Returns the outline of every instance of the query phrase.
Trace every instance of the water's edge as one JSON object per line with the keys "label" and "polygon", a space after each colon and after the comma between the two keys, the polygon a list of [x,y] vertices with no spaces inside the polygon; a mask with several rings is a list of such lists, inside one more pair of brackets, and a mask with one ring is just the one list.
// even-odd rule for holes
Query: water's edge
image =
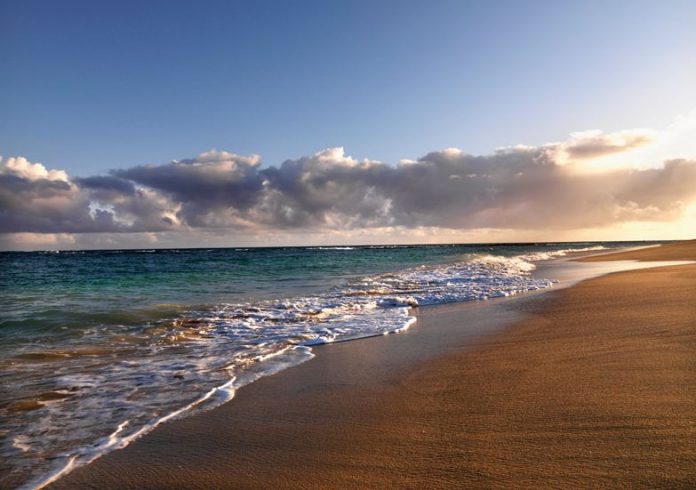
{"label": "water's edge", "polygon": [[[226,383],[211,390],[195,401],[177,411],[166,415],[125,438],[119,438],[118,434],[124,427],[119,427],[115,432],[95,445],[94,457],[82,461],[76,465],[76,458],[71,459],[64,467],[37,481],[30,482],[22,488],[42,488],[59,479],[80,466],[87,465],[111,451],[122,448],[166,422],[180,418],[188,413],[199,404],[215,398],[216,402],[207,408],[212,410],[231,400],[239,389],[263,377],[272,375],[305,362],[320,354],[330,344],[309,345],[299,345],[275,354],[272,367],[265,363],[263,371],[246,373],[244,377],[231,379]],[[648,262],[638,263],[625,261],[588,263],[572,262],[570,259],[593,254],[586,253],[552,260],[542,263],[538,263],[533,275],[537,277],[546,277],[557,281],[554,287],[527,292],[514,297],[493,298],[483,302],[479,301],[421,306],[410,310],[413,318],[404,328],[388,332],[389,334],[405,332],[422,314],[435,315],[444,308],[455,308],[472,303],[484,303],[490,308],[516,300],[525,299],[570,287],[579,282],[611,273],[659,266],[678,265],[683,262]],[[377,336],[382,336],[387,333],[364,336],[356,339],[344,339],[349,341],[364,340]]]}

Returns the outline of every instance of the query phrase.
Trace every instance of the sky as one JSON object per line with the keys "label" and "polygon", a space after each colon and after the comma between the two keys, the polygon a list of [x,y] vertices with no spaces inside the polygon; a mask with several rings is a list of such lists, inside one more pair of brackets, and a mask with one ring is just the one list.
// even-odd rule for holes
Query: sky
{"label": "sky", "polygon": [[332,1],[147,1],[0,1],[0,242],[2,249],[445,242],[660,239],[690,238],[696,234],[695,186],[696,145],[696,4],[692,1]]}

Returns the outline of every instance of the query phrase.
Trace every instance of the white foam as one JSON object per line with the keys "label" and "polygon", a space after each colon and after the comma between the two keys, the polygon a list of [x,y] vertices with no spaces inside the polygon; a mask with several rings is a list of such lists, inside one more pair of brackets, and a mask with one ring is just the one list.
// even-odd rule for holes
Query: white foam
{"label": "white foam", "polygon": [[[44,468],[44,474],[28,483],[24,488],[41,488],[80,465],[84,465],[110,451],[121,448],[163,423],[191,412],[211,408],[232,399],[238,387],[314,357],[310,346],[377,335],[404,332],[417,321],[409,309],[418,306],[502,297],[551,286],[552,281],[530,277],[534,266],[529,256],[507,257],[488,255],[470,255],[453,264],[423,266],[360,278],[322,294],[238,304],[223,304],[200,311],[193,311],[171,322],[150,324],[137,331],[124,329],[123,339],[109,341],[118,352],[113,358],[74,357],[56,364],[45,375],[57,388],[70,390],[71,395],[39,410],[28,412],[22,423],[12,428],[15,442],[13,457],[19,458],[20,450],[28,466],[36,463],[39,453],[53,453],[55,467]],[[107,333],[94,329],[82,341],[92,346],[95,339],[113,337],[113,325]],[[353,247],[329,247],[330,250],[349,250]]]}
{"label": "white foam", "polygon": [[399,333],[404,332],[410,328],[413,324],[415,324],[417,320],[416,317],[409,317],[409,318],[401,328],[396,329],[389,332],[385,332],[384,335],[388,335],[394,333]]}
{"label": "white foam", "polygon": [[314,357],[310,349],[302,346],[289,348],[255,359],[259,362],[274,360],[262,370],[248,373],[241,379],[234,377],[220,386],[215,387],[194,401],[155,420],[141,427],[137,430],[127,435],[121,435],[129,424],[130,420],[125,420],[119,424],[114,432],[90,446],[80,448],[71,454],[63,456],[65,463],[50,473],[26,484],[19,488],[37,490],[46,486],[80,466],[87,465],[110,451],[123,448],[167,421],[177,418],[190,412],[201,405],[206,404],[206,409],[214,408],[232,399],[238,389],[264,376],[270,375],[292,366],[299,364]]}
{"label": "white foam", "polygon": [[308,247],[305,249],[310,250],[329,250],[344,251],[355,250],[355,247],[339,246],[320,246],[318,247]]}
{"label": "white foam", "polygon": [[519,255],[518,257],[526,261],[543,261],[565,256],[571,253],[578,253],[592,251],[606,250],[608,247],[600,246],[590,246],[592,247],[576,248],[572,248],[557,250],[531,253]]}
{"label": "white foam", "polygon": [[31,448],[30,444],[28,444],[28,439],[25,435],[20,435],[15,437],[12,441],[12,446],[16,448],[21,450],[23,452],[29,451]]}

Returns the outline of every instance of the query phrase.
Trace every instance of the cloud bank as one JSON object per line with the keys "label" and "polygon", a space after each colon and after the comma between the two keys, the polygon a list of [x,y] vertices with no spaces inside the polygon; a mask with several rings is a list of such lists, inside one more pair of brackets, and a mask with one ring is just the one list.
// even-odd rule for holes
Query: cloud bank
{"label": "cloud bank", "polygon": [[239,235],[257,235],[270,232],[331,231],[437,228],[461,230],[486,229],[532,229],[565,230],[602,227],[637,221],[666,222],[679,218],[696,199],[696,160],[671,159],[646,170],[626,167],[599,172],[584,172],[583,161],[624,153],[651,143],[655,135],[646,129],[606,134],[596,131],[571,134],[569,141],[535,147],[504,148],[488,155],[471,155],[457,149],[436,150],[414,161],[403,161],[395,165],[369,160],[357,160],[345,154],[343,148],[332,148],[274,166],[263,166],[258,155],[243,156],[223,151],[209,151],[191,159],[113,170],[109,174],[73,179],[61,170],[49,170],[20,156],[0,161],[0,234],[59,234],[224,232]]}

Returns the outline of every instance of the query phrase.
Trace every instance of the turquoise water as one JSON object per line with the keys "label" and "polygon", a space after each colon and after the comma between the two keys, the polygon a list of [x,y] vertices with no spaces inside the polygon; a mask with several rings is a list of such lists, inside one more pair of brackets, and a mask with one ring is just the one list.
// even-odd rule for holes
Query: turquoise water
{"label": "turquoise water", "polygon": [[401,247],[397,248],[364,248],[353,250],[308,248],[100,251],[17,253],[0,253],[2,300],[2,335],[32,336],[37,333],[61,333],[61,328],[82,329],[88,324],[109,321],[141,321],[143,317],[165,315],[187,306],[300,295],[320,291],[349,278],[374,272],[381,272],[426,263],[447,262],[462,254],[480,250],[476,247]]}
{"label": "turquoise water", "polygon": [[239,387],[259,377],[312,358],[311,345],[400,331],[415,321],[408,307],[509,295],[552,286],[553,281],[531,277],[535,262],[577,250],[637,245],[633,243],[574,243],[568,244],[226,249],[214,249],[0,253],[0,363],[3,375],[0,432],[4,435],[0,455],[0,486],[39,487],[53,477],[127,443],[163,421],[228,401]]}

